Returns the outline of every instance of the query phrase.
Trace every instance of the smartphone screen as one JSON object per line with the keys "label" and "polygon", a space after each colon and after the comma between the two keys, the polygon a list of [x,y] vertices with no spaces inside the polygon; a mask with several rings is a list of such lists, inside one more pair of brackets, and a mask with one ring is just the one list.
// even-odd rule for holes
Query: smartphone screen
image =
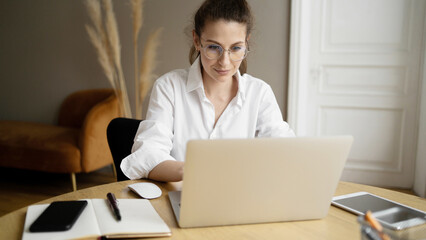
{"label": "smartphone screen", "polygon": [[87,201],[83,200],[77,201],[60,201],[52,202],[42,213],[34,222],[30,227],[30,232],[38,232],[61,231],[65,231],[70,229],[74,224],[87,205]]}
{"label": "smartphone screen", "polygon": [[389,201],[383,200],[385,199],[378,198],[369,194],[364,194],[366,195],[361,195],[342,199],[336,200],[333,201],[347,207],[355,210],[361,213],[365,213],[368,210],[375,212],[380,211],[394,207],[398,205]]}

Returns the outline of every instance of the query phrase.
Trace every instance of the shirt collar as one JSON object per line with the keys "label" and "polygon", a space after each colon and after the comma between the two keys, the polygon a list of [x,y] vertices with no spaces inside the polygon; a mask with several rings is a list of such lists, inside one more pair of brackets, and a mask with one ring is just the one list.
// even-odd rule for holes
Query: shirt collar
{"label": "shirt collar", "polygon": [[203,88],[202,76],[201,71],[200,57],[197,57],[197,58],[193,63],[190,68],[189,71],[186,87],[186,91],[189,92],[190,92],[199,88]]}
{"label": "shirt collar", "polygon": [[[189,69],[189,72],[186,87],[186,91],[189,92],[193,91],[200,88],[204,94],[204,88],[202,80],[201,65],[200,60],[200,56],[198,56]],[[245,94],[246,82],[244,76],[241,75],[239,70],[238,69],[235,75],[237,79],[238,83],[237,102],[238,106],[242,106],[242,104],[245,99]]]}
{"label": "shirt collar", "polygon": [[238,105],[241,107],[245,99],[246,81],[245,77],[241,75],[239,70],[238,69],[236,75],[238,83],[237,101],[237,105]]}

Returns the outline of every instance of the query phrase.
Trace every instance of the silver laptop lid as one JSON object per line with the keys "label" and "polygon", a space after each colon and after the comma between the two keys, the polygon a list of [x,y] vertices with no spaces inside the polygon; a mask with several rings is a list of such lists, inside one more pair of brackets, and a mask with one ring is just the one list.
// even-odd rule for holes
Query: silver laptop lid
{"label": "silver laptop lid", "polygon": [[179,222],[180,227],[196,227],[271,222],[316,219],[322,218],[327,215],[331,200],[339,180],[353,140],[352,136],[339,136],[337,137],[322,137],[308,138],[304,137],[288,138],[235,139],[210,140],[195,140],[188,142],[183,184]]}

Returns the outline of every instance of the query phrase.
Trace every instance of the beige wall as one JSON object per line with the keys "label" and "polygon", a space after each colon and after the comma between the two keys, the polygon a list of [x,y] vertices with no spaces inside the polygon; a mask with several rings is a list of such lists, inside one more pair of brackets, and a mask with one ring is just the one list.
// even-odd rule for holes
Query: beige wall
{"label": "beige wall", "polygon": [[[110,87],[98,64],[94,50],[90,44],[83,25],[89,21],[82,1],[66,0],[61,1],[53,0],[5,0],[0,2],[0,120],[18,120],[48,123],[56,123],[58,111],[61,102],[69,93],[82,89]],[[272,87],[282,110],[286,103],[286,93],[289,33],[289,1],[275,0],[249,0],[255,14],[256,21],[251,52],[249,58],[249,73],[268,82]],[[177,68],[185,68],[189,66],[187,58],[190,40],[185,33],[185,28],[190,25],[191,16],[203,0],[147,0],[145,6],[145,19],[142,32],[141,43],[145,42],[146,34],[158,27],[164,27],[159,54],[159,66],[156,71],[157,76]],[[114,0],[114,4],[117,16],[122,46],[122,60],[131,103],[133,104],[133,53],[130,11],[128,1],[120,1]]]}

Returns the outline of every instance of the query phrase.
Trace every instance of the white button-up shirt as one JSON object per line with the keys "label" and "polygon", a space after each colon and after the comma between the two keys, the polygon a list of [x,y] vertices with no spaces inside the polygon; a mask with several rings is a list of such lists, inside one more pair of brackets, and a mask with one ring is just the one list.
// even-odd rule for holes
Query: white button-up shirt
{"label": "white button-up shirt", "polygon": [[271,87],[263,81],[246,74],[242,76],[237,71],[236,76],[238,80],[238,92],[225,109],[215,125],[215,110],[213,105],[205,95],[199,57],[189,69],[174,70],[160,77],[154,84],[147,113],[146,120],[142,121],[136,134],[131,154],[122,160],[121,167],[124,174],[131,179],[147,178],[150,171],[160,163],[166,160],[173,160],[184,161],[187,141],[193,139],[242,138],[267,137],[292,137],[294,133],[287,123],[283,121],[281,112],[277,103]]}

